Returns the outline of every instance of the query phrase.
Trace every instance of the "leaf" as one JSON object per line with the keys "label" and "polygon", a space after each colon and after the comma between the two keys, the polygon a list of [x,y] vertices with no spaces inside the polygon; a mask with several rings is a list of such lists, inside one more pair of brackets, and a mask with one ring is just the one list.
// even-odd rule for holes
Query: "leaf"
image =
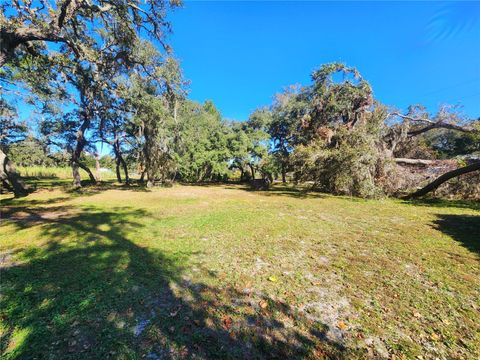
{"label": "leaf", "polygon": [[224,316],[222,320],[225,330],[226,328],[227,330],[231,328],[233,321],[230,316]]}
{"label": "leaf", "polygon": [[438,334],[434,333],[433,332],[430,336],[431,340],[436,341],[440,340],[440,336]]}
{"label": "leaf", "polygon": [[347,328],[347,326],[345,322],[341,321],[340,320],[337,324],[337,327],[341,330],[346,330]]}
{"label": "leaf", "polygon": [[272,282],[277,282],[278,280],[275,276],[271,276],[267,279]]}
{"label": "leaf", "polygon": [[262,299],[259,303],[260,308],[262,309],[266,309],[268,306],[268,305],[267,301],[263,300]]}

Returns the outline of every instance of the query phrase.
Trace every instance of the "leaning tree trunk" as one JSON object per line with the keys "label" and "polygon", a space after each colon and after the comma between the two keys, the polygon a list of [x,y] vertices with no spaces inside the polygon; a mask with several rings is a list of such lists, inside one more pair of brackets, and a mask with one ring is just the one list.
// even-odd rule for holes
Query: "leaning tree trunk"
{"label": "leaning tree trunk", "polygon": [[16,171],[14,165],[8,158],[4,152],[0,148],[0,178],[2,182],[8,184],[11,189],[16,197],[25,196],[28,194],[28,191],[20,176]]}
{"label": "leaning tree trunk", "polygon": [[448,172],[442,175],[421,189],[404,197],[406,199],[410,199],[419,197],[423,196],[432,191],[436,189],[441,185],[447,181],[453,178],[457,177],[461,175],[480,170],[480,160],[471,164]]}
{"label": "leaning tree trunk", "polygon": [[96,178],[87,166],[81,163],[80,158],[83,150],[86,144],[85,133],[90,125],[90,119],[87,113],[85,111],[84,116],[84,120],[82,124],[77,132],[77,139],[76,146],[73,152],[71,164],[72,164],[73,186],[75,188],[81,188],[81,179],[80,175],[79,168],[81,168],[85,170],[89,176],[90,180],[95,184],[96,182]]}

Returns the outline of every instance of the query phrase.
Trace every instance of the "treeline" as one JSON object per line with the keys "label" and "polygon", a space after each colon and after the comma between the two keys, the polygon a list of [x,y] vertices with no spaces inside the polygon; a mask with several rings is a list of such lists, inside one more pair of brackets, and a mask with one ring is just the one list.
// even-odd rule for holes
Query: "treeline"
{"label": "treeline", "polygon": [[[80,168],[85,171],[93,183],[97,181],[90,160],[100,161],[99,144],[110,147],[117,180],[129,184],[134,171],[148,186],[175,181],[194,182],[261,179],[267,186],[275,179],[306,183],[313,189],[332,193],[368,197],[405,194],[427,181],[436,180],[413,194],[422,195],[441,186],[447,180],[468,174],[479,177],[479,120],[463,118],[455,108],[443,107],[435,114],[429,114],[420,106],[411,106],[405,114],[387,107],[375,99],[371,86],[356,69],[337,63],[323,65],[312,74],[311,85],[293,86],[278,94],[270,106],[256,110],[246,121],[226,121],[211,100],[201,104],[188,100],[188,83],[164,38],[170,27],[166,14],[180,3],[160,0],[149,0],[140,6],[136,1],[61,1],[54,7],[36,6],[30,2],[13,2],[2,15],[2,47],[0,52],[1,110],[1,177],[3,185],[19,195],[26,194],[26,188],[15,171],[12,159],[23,164],[29,158],[21,149],[36,148],[30,159],[44,157],[42,164],[67,162],[72,169],[73,187],[81,187]],[[28,136],[28,126],[18,121],[18,97],[35,107],[35,136]],[[462,192],[478,196],[478,182],[467,180]],[[152,38],[163,46],[157,47],[151,42]]]}

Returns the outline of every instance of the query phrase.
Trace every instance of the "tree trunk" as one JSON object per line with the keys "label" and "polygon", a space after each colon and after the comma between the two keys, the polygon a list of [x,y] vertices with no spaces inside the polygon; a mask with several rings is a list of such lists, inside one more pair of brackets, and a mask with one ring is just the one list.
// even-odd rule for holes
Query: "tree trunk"
{"label": "tree trunk", "polygon": [[91,180],[95,185],[96,179],[88,167],[80,163],[80,158],[83,150],[86,144],[85,133],[90,125],[90,119],[85,109],[83,115],[84,120],[81,125],[77,133],[77,139],[76,146],[73,152],[72,157],[72,163],[73,185],[74,188],[80,188],[81,186],[79,167],[85,170],[88,174]]}
{"label": "tree trunk", "polygon": [[448,172],[442,175],[421,189],[415,192],[404,197],[406,199],[410,199],[419,197],[423,196],[432,191],[436,189],[442,184],[451,179],[457,177],[461,175],[480,170],[480,160],[469,165]]}
{"label": "tree trunk", "polygon": [[96,184],[97,182],[96,178],[90,169],[84,164],[80,162],[78,162],[78,166],[85,171],[86,171],[89,177],[92,182],[92,183]]}
{"label": "tree trunk", "polygon": [[129,185],[130,181],[129,178],[128,169],[127,165],[125,161],[121,155],[120,153],[120,162],[123,168],[125,177],[125,181],[126,185]]}
{"label": "tree trunk", "polygon": [[146,171],[147,175],[147,185],[146,183],[147,188],[149,188],[153,187],[155,183],[153,173],[152,175],[151,171],[148,170]]}
{"label": "tree trunk", "polygon": [[120,170],[120,153],[119,146],[120,148],[118,141],[116,133],[115,135],[115,139],[113,144],[113,148],[115,156],[116,168],[116,173],[117,181],[122,184],[122,180]]}
{"label": "tree trunk", "polygon": [[122,180],[120,170],[120,163],[118,157],[116,160],[116,173],[117,181],[120,183],[122,183]]}
{"label": "tree trunk", "polygon": [[97,181],[101,181],[100,164],[99,159],[99,155],[97,154],[95,154],[95,158],[96,172],[96,177]]}
{"label": "tree trunk", "polygon": [[402,158],[394,158],[394,160],[395,162],[400,164],[417,165],[431,165],[439,161],[433,160],[416,159]]}
{"label": "tree trunk", "polygon": [[286,181],[286,167],[284,163],[282,163],[282,167],[281,171],[282,175],[282,183],[284,183],[285,185]]}
{"label": "tree trunk", "polygon": [[72,169],[73,183],[73,187],[74,189],[81,188],[81,178],[79,170],[79,166],[77,162],[73,161],[73,158],[71,162]]}
{"label": "tree trunk", "polygon": [[13,192],[15,197],[27,196],[28,190],[22,180],[20,176],[16,171],[14,165],[8,158],[4,152],[0,148],[0,178],[2,182],[8,184]]}
{"label": "tree trunk", "polygon": [[72,165],[73,185],[74,189],[81,188],[81,181],[80,168],[87,172],[88,175],[91,181],[96,185],[97,181],[94,175],[90,169],[86,165],[81,163],[80,161],[72,159],[71,163]]}
{"label": "tree trunk", "polygon": [[251,172],[252,179],[250,180],[255,180],[255,170],[253,166],[254,165],[249,164],[249,165]]}

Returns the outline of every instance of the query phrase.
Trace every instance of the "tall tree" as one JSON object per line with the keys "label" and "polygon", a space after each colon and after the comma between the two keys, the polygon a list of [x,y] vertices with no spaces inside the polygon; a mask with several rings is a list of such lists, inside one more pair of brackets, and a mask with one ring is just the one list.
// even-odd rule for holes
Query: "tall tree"
{"label": "tall tree", "polygon": [[274,157],[279,164],[283,183],[286,183],[286,174],[290,167],[290,155],[298,141],[299,119],[304,115],[308,105],[303,95],[302,88],[298,86],[291,86],[275,96],[275,100],[271,108],[271,121],[268,130],[272,143],[272,152]]}
{"label": "tall tree", "polygon": [[[76,89],[71,97],[75,99],[78,110],[80,126],[77,133],[76,146],[72,154],[72,166],[75,186],[80,186],[78,168],[82,166],[79,160],[86,143],[85,135],[91,125],[98,110],[98,93],[107,91],[106,81],[113,72],[125,71],[141,65],[135,55],[136,45],[142,36],[149,36],[161,42],[168,51],[168,47],[164,42],[165,31],[170,31],[170,26],[166,19],[166,10],[180,5],[178,1],[148,0],[142,3],[136,0],[112,0],[106,1],[86,0],[28,1],[15,0],[3,5],[0,17],[1,33],[0,56],[0,79],[3,83],[17,85],[19,79],[28,84],[33,92],[45,93],[45,74],[53,74],[53,78],[46,81],[57,80],[72,84]],[[35,71],[41,76],[33,78],[17,75],[23,71]],[[68,92],[72,89],[67,85],[60,91]],[[56,72],[47,70],[55,65]],[[52,43],[59,44],[51,47]]]}

